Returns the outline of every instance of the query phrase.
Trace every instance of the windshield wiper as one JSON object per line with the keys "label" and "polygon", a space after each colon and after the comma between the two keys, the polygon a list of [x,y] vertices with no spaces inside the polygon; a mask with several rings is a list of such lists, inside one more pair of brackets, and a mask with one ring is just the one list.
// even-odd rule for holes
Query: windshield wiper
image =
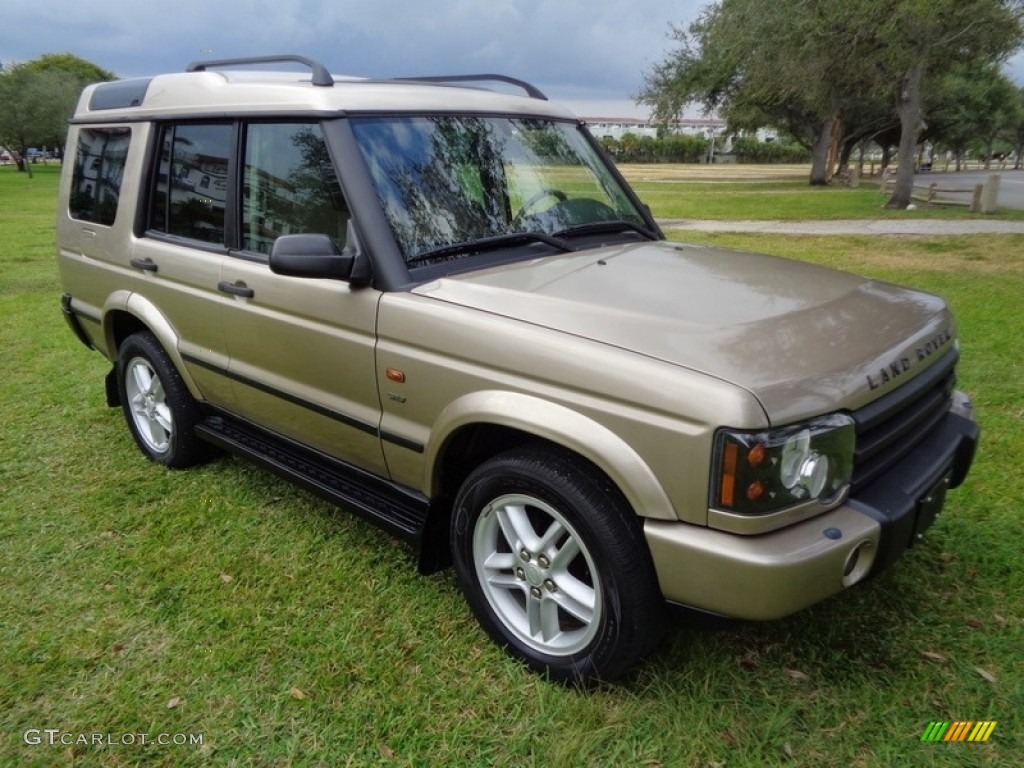
{"label": "windshield wiper", "polygon": [[657,240],[661,238],[652,230],[629,220],[608,220],[606,221],[598,221],[570,226],[555,233],[555,237],[561,237],[583,235],[591,235],[611,233],[634,232],[650,240]]}
{"label": "windshield wiper", "polygon": [[442,261],[460,256],[486,252],[520,244],[531,243],[543,243],[551,246],[562,252],[569,252],[575,250],[571,245],[557,237],[542,232],[511,232],[505,234],[452,244],[421,253],[407,260],[407,265],[412,265],[424,262],[435,261]]}

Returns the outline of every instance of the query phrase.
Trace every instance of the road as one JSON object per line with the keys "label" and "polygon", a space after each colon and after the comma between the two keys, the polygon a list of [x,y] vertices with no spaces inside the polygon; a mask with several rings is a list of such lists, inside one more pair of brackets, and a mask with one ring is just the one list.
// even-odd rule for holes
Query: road
{"label": "road", "polygon": [[[941,187],[946,186],[968,189],[973,189],[974,185],[985,183],[990,175],[998,174],[1001,178],[997,205],[1001,208],[1017,210],[1024,210],[1024,171],[995,171],[947,172],[922,173],[915,176],[915,184],[925,186],[935,182]],[[943,197],[970,202],[972,192],[939,194]]]}

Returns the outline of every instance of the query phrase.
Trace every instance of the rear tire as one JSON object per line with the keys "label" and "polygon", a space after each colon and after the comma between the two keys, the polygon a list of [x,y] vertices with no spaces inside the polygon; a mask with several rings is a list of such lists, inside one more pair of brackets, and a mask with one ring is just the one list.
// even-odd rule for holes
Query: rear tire
{"label": "rear tire", "polygon": [[183,468],[203,463],[211,458],[214,452],[213,446],[203,442],[196,436],[194,429],[199,420],[198,409],[185,384],[166,352],[150,331],[134,333],[123,341],[119,350],[117,379],[119,395],[124,415],[132,435],[143,454],[151,460],[171,468]]}
{"label": "rear tire", "polygon": [[456,497],[451,530],[451,545],[458,578],[469,605],[486,632],[511,655],[554,680],[589,685],[618,678],[655,647],[663,634],[665,609],[640,523],[616,487],[588,461],[555,447],[539,445],[510,451],[486,461],[469,475]]}

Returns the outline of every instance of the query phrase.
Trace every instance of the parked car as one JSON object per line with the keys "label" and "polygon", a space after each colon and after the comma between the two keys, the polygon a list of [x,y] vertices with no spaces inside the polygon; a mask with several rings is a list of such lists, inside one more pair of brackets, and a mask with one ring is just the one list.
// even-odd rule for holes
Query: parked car
{"label": "parked car", "polygon": [[484,630],[513,656],[554,679],[590,683],[620,676],[657,645],[669,606],[746,620],[782,617],[863,582],[887,568],[929,527],[970,468],[978,433],[969,400],[955,388],[958,347],[954,316],[937,296],[794,261],[719,248],[666,242],[654,219],[577,119],[527,83],[495,75],[383,80],[334,77],[319,63],[299,57],[312,74],[238,71],[281,58],[193,63],[186,72],[87,86],[68,133],[57,222],[63,312],[76,337],[108,359],[107,403],[122,408],[129,430],[145,457],[175,470],[209,460],[216,447],[243,455],[411,541],[424,573],[454,564],[463,593]]}

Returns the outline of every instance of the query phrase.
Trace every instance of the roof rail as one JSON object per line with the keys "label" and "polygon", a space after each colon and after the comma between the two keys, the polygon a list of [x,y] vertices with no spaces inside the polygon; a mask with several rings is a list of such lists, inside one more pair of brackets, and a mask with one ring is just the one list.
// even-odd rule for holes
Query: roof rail
{"label": "roof rail", "polygon": [[466,75],[434,76],[393,78],[397,81],[408,82],[424,82],[442,84],[464,82],[501,82],[513,85],[522,89],[531,98],[543,100],[548,100],[544,93],[531,84],[519,79],[499,74],[470,74]]}
{"label": "roof rail", "polygon": [[197,61],[190,63],[185,72],[203,71],[210,68],[216,68],[228,66],[288,62],[299,63],[309,67],[312,73],[312,81],[313,86],[329,87],[334,85],[334,80],[325,66],[319,62],[304,56],[294,55],[274,55],[268,56]]}

